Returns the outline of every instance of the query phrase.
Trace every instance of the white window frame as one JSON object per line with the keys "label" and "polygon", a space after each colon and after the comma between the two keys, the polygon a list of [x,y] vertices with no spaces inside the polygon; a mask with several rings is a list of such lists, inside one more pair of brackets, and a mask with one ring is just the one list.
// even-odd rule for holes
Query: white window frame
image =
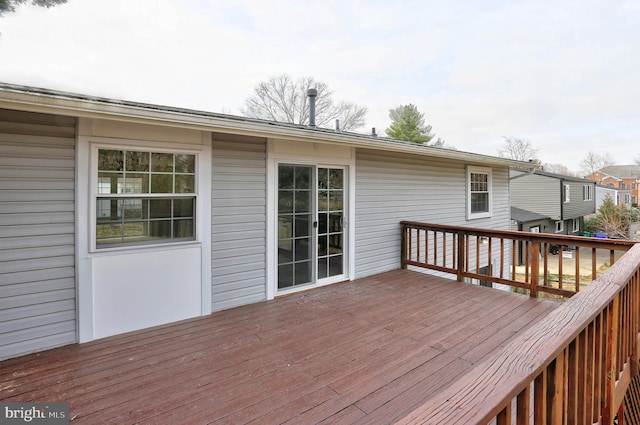
{"label": "white window frame", "polygon": [[586,184],[588,185],[584,185],[583,190],[583,200],[586,201],[591,201],[593,198],[593,187],[594,186]]}
{"label": "white window frame", "polygon": [[555,232],[558,233],[563,232],[564,230],[564,222],[562,221],[556,221],[555,224]]}
{"label": "white window frame", "polygon": [[[200,239],[200,231],[198,227],[200,222],[199,213],[201,213],[199,186],[199,168],[201,151],[180,147],[161,147],[150,145],[148,146],[144,143],[127,145],[116,143],[91,142],[89,171],[90,177],[90,184],[89,188],[90,194],[89,216],[90,240],[89,251],[94,253],[155,247],[198,243]],[[100,149],[149,152],[158,153],[186,154],[195,155],[195,185],[193,193],[183,194],[142,194],[134,199],[143,198],[147,199],[158,198],[165,198],[179,199],[189,198],[194,199],[193,237],[188,239],[166,239],[150,242],[146,241],[138,243],[126,243],[98,246],[97,241],[97,200],[101,197],[98,191],[98,153]],[[124,195],[123,199],[132,195]]]}
{"label": "white window frame", "polygon": [[570,185],[566,183],[564,184],[563,185],[563,202],[565,203],[569,203],[570,201]]}
{"label": "white window frame", "polygon": [[579,219],[572,219],[572,233],[574,233],[579,232],[580,228],[579,223]]}
{"label": "white window frame", "polygon": [[[467,213],[467,220],[491,217],[492,215],[492,200],[493,196],[492,189],[492,169],[487,167],[467,166],[466,181],[467,203],[466,207]],[[483,174],[487,175],[488,191],[487,189],[488,199],[488,211],[472,212],[471,198],[472,192],[471,188],[472,180],[472,174]]]}

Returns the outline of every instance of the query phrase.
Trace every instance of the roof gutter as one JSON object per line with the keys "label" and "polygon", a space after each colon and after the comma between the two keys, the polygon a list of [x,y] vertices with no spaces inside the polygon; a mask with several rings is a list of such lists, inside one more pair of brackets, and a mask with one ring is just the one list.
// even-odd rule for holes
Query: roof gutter
{"label": "roof gutter", "polygon": [[296,141],[331,143],[370,149],[406,153],[472,163],[530,169],[539,168],[530,163],[485,155],[429,146],[360,134],[275,122],[187,109],[93,97],[44,89],[0,83],[0,108],[14,109],[87,118],[106,119],[116,119],[135,123],[172,126],[203,131],[227,132],[234,134],[285,139]]}

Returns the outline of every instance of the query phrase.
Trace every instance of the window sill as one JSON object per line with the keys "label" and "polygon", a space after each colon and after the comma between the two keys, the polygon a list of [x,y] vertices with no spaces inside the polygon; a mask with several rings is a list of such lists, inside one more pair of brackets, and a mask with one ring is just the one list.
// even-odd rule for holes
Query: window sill
{"label": "window sill", "polygon": [[93,256],[122,254],[139,253],[164,251],[182,249],[197,247],[202,246],[201,241],[195,240],[191,240],[189,241],[158,243],[143,245],[94,248],[90,250],[89,255]]}

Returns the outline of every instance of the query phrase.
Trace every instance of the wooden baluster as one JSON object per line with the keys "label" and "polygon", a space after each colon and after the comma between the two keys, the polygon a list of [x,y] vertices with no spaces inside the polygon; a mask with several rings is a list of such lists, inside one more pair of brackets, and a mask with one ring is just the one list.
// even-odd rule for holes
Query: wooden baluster
{"label": "wooden baluster", "polygon": [[531,386],[527,385],[522,392],[519,393],[517,397],[516,416],[516,425],[530,425],[531,409],[531,394],[530,387]]}
{"label": "wooden baluster", "polygon": [[457,268],[457,282],[464,282],[465,257],[465,253],[467,250],[465,246],[466,244],[466,236],[457,231],[458,248],[458,252],[457,259],[458,257]]}
{"label": "wooden baluster", "polygon": [[467,270],[469,266],[469,250],[470,252],[469,246],[470,248],[469,238],[470,238],[468,234],[464,234],[465,242],[465,256],[464,267],[465,267],[464,271],[466,272],[469,270]]}
{"label": "wooden baluster", "polygon": [[580,255],[579,248],[580,247],[576,246],[575,251],[575,289],[576,293],[579,292],[580,276]]}
{"label": "wooden baluster", "polygon": [[538,286],[540,278],[539,277],[539,270],[540,248],[540,242],[536,241],[532,241],[531,270],[530,291],[530,296],[536,298],[538,297]]}
{"label": "wooden baluster", "polygon": [[563,405],[565,389],[564,383],[565,381],[564,377],[566,366],[566,359],[565,350],[559,353],[555,360],[548,366],[549,375],[547,395],[549,399],[547,405],[548,409],[547,414],[547,423],[550,425],[558,425],[563,424],[563,416],[564,412]]}
{"label": "wooden baluster", "polygon": [[438,251],[437,246],[437,236],[438,232],[434,230],[433,235],[433,265],[437,265],[437,255]]}
{"label": "wooden baluster", "polygon": [[444,267],[446,267],[447,247],[447,237],[448,233],[447,232],[443,232],[443,245],[442,250],[443,254],[442,265]]}
{"label": "wooden baluster", "polygon": [[511,280],[515,280],[516,274],[517,253],[517,242],[514,238],[514,240],[512,240],[512,246],[511,267]]}
{"label": "wooden baluster", "polygon": [[566,377],[567,390],[566,411],[567,425],[577,425],[578,409],[578,404],[583,402],[578,400],[578,377],[579,373],[578,362],[578,353],[579,349],[577,341],[575,340],[569,344],[567,351],[567,379]]}
{"label": "wooden baluster", "polygon": [[508,403],[504,408],[504,409],[500,411],[496,418],[496,425],[510,425],[511,423],[511,419],[512,415],[511,412],[512,410],[511,403]]}
{"label": "wooden baluster", "polygon": [[549,280],[549,269],[548,265],[549,255],[549,245],[548,243],[544,243],[543,258],[543,283],[542,281],[543,286],[551,286]]}
{"label": "wooden baluster", "polygon": [[563,247],[561,244],[559,248],[558,259],[558,285],[559,289],[563,289]]}
{"label": "wooden baluster", "polygon": [[480,262],[480,242],[481,238],[480,236],[476,236],[476,253],[475,272],[477,274],[479,274]]}
{"label": "wooden baluster", "polygon": [[407,269],[406,257],[407,253],[407,248],[406,246],[407,242],[407,238],[408,226],[402,224],[401,239],[402,239],[401,244],[401,268],[403,269]]}
{"label": "wooden baluster", "polygon": [[487,256],[488,266],[487,270],[488,270],[487,274],[492,277],[493,273],[492,254],[492,239],[490,236],[488,239],[488,251]]}
{"label": "wooden baluster", "polygon": [[604,405],[602,411],[602,425],[612,425],[617,408],[614,404],[615,400],[615,385],[619,368],[617,364],[618,354],[618,348],[620,301],[620,295],[616,294],[607,309],[607,317],[605,349],[604,353],[606,368],[606,375],[604,385]]}
{"label": "wooden baluster", "polygon": [[547,413],[548,407],[547,402],[548,380],[548,368],[546,368],[535,378],[534,385],[534,406],[533,410],[534,415],[533,420],[534,424],[539,425],[547,425]]}
{"label": "wooden baluster", "polygon": [[504,274],[505,254],[505,246],[504,242],[505,240],[504,238],[500,238],[500,273],[499,275],[502,280],[504,278]]}

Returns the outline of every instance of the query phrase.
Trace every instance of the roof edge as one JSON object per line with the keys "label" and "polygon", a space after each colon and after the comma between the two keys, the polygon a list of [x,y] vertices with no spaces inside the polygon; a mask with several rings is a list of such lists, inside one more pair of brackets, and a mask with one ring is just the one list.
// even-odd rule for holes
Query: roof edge
{"label": "roof edge", "polygon": [[538,164],[487,155],[430,146],[419,145],[415,143],[356,133],[278,122],[191,109],[120,100],[41,88],[0,82],[0,107],[34,112],[51,113],[89,118],[116,119],[158,125],[170,125],[207,131],[227,132],[235,134],[280,138],[302,141],[347,144],[357,147],[435,157],[442,159],[516,168],[533,169],[539,168]]}

